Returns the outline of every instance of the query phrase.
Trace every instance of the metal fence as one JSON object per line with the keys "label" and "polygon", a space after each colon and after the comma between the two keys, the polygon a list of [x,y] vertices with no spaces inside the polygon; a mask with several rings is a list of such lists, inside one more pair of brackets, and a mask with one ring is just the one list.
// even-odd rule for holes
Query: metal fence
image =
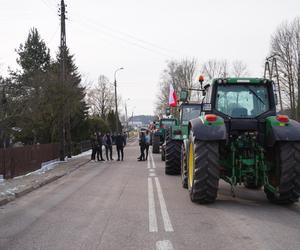
{"label": "metal fence", "polygon": [[0,175],[3,175],[5,179],[12,178],[18,176],[23,175],[41,168],[41,163],[49,161],[59,158],[59,144],[42,144],[40,145],[27,146],[15,148],[0,149]]}

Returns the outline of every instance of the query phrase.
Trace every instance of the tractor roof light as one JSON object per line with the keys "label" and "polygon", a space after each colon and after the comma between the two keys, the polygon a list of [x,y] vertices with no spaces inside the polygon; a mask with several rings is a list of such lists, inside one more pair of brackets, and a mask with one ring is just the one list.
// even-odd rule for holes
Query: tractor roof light
{"label": "tractor roof light", "polygon": [[277,115],[276,118],[279,122],[284,123],[290,122],[289,121],[289,120],[288,116],[284,115]]}
{"label": "tractor roof light", "polygon": [[201,75],[199,77],[199,82],[203,82],[204,81],[204,77],[205,76]]}
{"label": "tractor roof light", "polygon": [[209,122],[215,122],[217,120],[217,116],[214,114],[209,114],[205,115],[205,120]]}

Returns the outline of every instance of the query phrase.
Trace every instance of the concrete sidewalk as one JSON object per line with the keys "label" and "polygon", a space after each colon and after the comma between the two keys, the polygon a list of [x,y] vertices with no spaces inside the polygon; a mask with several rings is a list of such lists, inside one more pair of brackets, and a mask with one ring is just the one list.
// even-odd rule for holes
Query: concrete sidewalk
{"label": "concrete sidewalk", "polygon": [[37,171],[29,174],[0,182],[0,206],[5,204],[34,190],[38,188],[56,180],[72,172],[82,166],[86,164],[90,161],[90,154],[85,154],[84,156],[76,157],[69,159],[64,162],[58,162],[54,168],[45,172],[41,171]]}

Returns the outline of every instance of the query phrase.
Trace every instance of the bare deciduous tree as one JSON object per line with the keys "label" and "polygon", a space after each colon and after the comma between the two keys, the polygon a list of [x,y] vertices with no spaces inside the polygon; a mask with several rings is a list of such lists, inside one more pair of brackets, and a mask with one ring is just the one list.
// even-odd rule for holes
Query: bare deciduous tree
{"label": "bare deciduous tree", "polygon": [[247,65],[243,62],[239,60],[235,60],[237,61],[233,61],[231,65],[232,66],[231,69],[231,73],[230,75],[234,77],[244,77],[248,75],[248,72]]}
{"label": "bare deciduous tree", "polygon": [[282,92],[283,99],[286,109],[290,110],[290,115],[296,119],[300,119],[300,54],[300,19],[296,17],[291,23],[285,22],[281,24],[273,35],[271,39],[271,44],[270,55],[276,55],[278,66],[280,87]]}
{"label": "bare deciduous tree", "polygon": [[96,87],[88,91],[87,97],[87,101],[90,107],[90,110],[93,115],[97,115],[101,117],[101,118],[105,118],[110,110],[113,109],[114,101],[113,89],[107,77],[103,75],[99,75],[98,81]]}
{"label": "bare deciduous tree", "polygon": [[202,64],[201,71],[205,76],[208,80],[210,80],[214,78],[223,77],[227,77],[229,72],[228,69],[228,61],[226,60],[221,60],[211,59],[206,62]]}
{"label": "bare deciduous tree", "polygon": [[194,82],[197,63],[196,59],[186,59],[179,61],[172,61],[168,62],[167,67],[163,72],[161,78],[160,87],[160,91],[157,97],[156,108],[156,115],[162,115],[165,109],[168,105],[169,89],[170,84],[173,84],[174,89],[178,94],[182,88],[186,89],[195,87],[195,82]]}

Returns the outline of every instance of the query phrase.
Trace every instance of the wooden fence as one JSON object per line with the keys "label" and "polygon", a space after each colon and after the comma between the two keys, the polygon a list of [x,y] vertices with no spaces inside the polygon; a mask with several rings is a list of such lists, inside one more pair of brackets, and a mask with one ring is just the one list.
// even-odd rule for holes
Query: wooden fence
{"label": "wooden fence", "polygon": [[27,146],[15,148],[0,149],[0,175],[3,175],[5,179],[7,179],[26,174],[33,171],[40,169],[43,162],[54,160],[59,158],[59,144],[43,144],[39,145]]}

